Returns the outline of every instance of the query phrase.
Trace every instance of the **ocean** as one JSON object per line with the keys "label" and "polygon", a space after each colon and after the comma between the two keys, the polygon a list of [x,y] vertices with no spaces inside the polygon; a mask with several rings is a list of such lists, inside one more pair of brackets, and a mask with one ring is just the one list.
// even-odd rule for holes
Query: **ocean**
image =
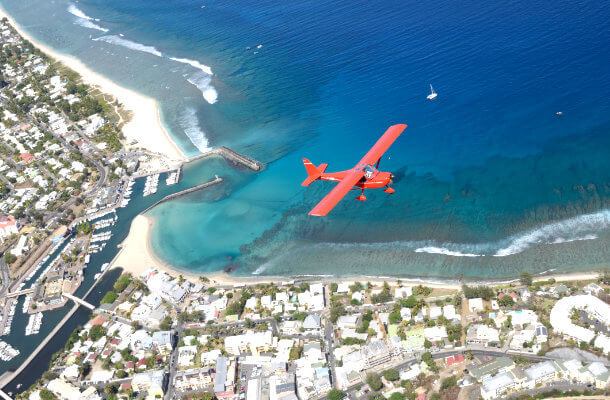
{"label": "ocean", "polygon": [[[229,269],[240,275],[385,275],[430,278],[503,278],[522,273],[567,272],[605,268],[610,260],[610,75],[610,4],[592,1],[516,1],[505,3],[444,0],[437,2],[392,1],[310,1],[137,0],[1,0],[3,7],[32,35],[55,49],[75,56],[97,72],[159,101],[163,121],[180,147],[190,156],[215,146],[225,145],[265,163],[265,170],[257,174],[216,161],[186,168],[184,177],[197,183],[216,173],[225,179],[221,185],[159,206],[148,212],[156,221],[151,240],[157,256],[180,269],[201,273]],[[353,201],[350,194],[326,219],[307,217],[307,213],[333,185],[320,181],[305,189],[299,185],[306,176],[300,158],[329,163],[329,171],[352,167],[391,123],[408,122],[409,128],[382,159],[380,168],[395,172],[394,196],[371,190],[365,203]],[[431,83],[439,94],[437,101],[426,101]]]}

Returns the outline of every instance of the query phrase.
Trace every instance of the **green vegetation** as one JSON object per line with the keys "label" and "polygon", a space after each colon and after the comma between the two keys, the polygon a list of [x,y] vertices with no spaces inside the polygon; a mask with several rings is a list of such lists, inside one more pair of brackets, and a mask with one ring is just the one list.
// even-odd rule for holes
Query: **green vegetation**
{"label": "green vegetation", "polygon": [[372,303],[377,304],[390,302],[393,299],[390,288],[389,284],[386,282],[384,282],[382,291],[379,293],[372,295],[371,298]]}
{"label": "green vegetation", "polygon": [[347,337],[342,339],[341,343],[346,346],[353,345],[362,345],[366,343],[366,341],[361,339],[351,337]]}
{"label": "green vegetation", "polygon": [[8,265],[12,264],[13,263],[17,260],[17,257],[8,251],[4,253],[4,262]]}
{"label": "green vegetation", "polygon": [[104,328],[100,325],[95,325],[90,329],[89,333],[89,337],[92,341],[96,341],[100,339],[106,335],[106,329]]}
{"label": "green vegetation", "polygon": [[240,315],[243,313],[245,305],[247,301],[253,294],[247,289],[243,290],[239,299],[235,300],[227,306],[226,311],[226,315]]}
{"label": "green vegetation", "polygon": [[395,392],[390,395],[389,400],[404,400],[406,399],[405,395],[399,392]]}
{"label": "green vegetation", "polygon": [[418,296],[426,297],[431,295],[430,294],[432,293],[432,289],[428,287],[421,285],[419,285],[413,288],[413,295]]}
{"label": "green vegetation", "polygon": [[167,330],[171,329],[171,328],[173,321],[171,317],[170,316],[166,316],[161,322],[159,326],[160,329],[163,330]]}
{"label": "green vegetation", "polygon": [[520,283],[523,285],[527,286],[531,286],[533,282],[533,279],[531,273],[527,272],[522,272],[520,276]]}
{"label": "green vegetation", "polygon": [[433,372],[437,373],[440,370],[434,361],[430,352],[426,352],[424,353],[423,353],[421,358],[423,362],[425,362],[429,369]]}
{"label": "green vegetation", "polygon": [[112,291],[108,291],[101,300],[101,304],[110,304],[114,303],[117,299],[118,298],[118,294],[115,292],[111,290]]}
{"label": "green vegetation", "polygon": [[113,287],[115,292],[117,293],[121,293],[128,287],[132,280],[132,276],[128,273],[123,273],[117,280],[114,284]]}
{"label": "green vegetation", "polygon": [[289,354],[289,360],[291,361],[296,360],[300,358],[303,350],[303,347],[301,346],[295,346],[291,348]]}
{"label": "green vegetation", "polygon": [[442,380],[441,385],[441,391],[444,391],[450,388],[457,386],[457,377],[455,376],[451,376]]}
{"label": "green vegetation", "polygon": [[490,300],[495,297],[494,289],[488,286],[480,285],[482,286],[470,286],[464,285],[462,288],[464,295],[467,299],[477,298],[481,298],[484,300]]}
{"label": "green vegetation", "polygon": [[93,229],[92,225],[89,221],[86,221],[82,222],[76,226],[77,232],[79,234],[87,235],[91,233]]}
{"label": "green vegetation", "polygon": [[333,389],[330,390],[327,395],[328,400],[341,400],[345,398],[346,397],[346,393],[338,389],[333,388]]}
{"label": "green vegetation", "polygon": [[366,382],[372,390],[377,391],[378,391],[383,387],[383,383],[379,375],[375,373],[368,373],[366,376]]}
{"label": "green vegetation", "polygon": [[393,368],[391,369],[389,369],[383,372],[383,377],[387,380],[391,382],[394,382],[399,380],[400,378],[398,370],[397,370]]}
{"label": "green vegetation", "polygon": [[56,400],[57,398],[52,392],[45,388],[44,388],[40,390],[40,399],[43,400]]}

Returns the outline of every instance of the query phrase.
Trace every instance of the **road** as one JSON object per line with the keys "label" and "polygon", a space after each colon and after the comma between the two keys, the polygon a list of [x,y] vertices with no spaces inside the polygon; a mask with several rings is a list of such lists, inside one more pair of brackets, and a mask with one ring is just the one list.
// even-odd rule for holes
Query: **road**
{"label": "road", "polygon": [[[177,370],[178,347],[176,342],[181,338],[184,328],[184,324],[178,320],[174,332],[172,347],[173,348],[169,358],[168,375],[168,383],[167,388],[165,392],[164,399],[169,400],[174,397],[174,393],[173,386],[174,380]],[[177,309],[177,314],[180,314],[181,310]]]}

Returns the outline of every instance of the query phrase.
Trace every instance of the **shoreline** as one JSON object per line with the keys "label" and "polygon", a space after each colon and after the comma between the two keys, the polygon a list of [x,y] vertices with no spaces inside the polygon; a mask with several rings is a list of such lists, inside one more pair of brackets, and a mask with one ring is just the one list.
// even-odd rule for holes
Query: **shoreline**
{"label": "shoreline", "polygon": [[[163,261],[155,254],[151,246],[150,234],[155,221],[151,217],[139,214],[132,222],[128,236],[121,245],[121,249],[111,263],[110,268],[122,268],[124,272],[128,272],[135,276],[139,276],[148,269],[153,268],[175,277],[181,275],[185,278],[194,282],[198,282],[200,277],[205,277],[215,284],[229,286],[254,285],[264,283],[280,283],[292,281],[308,281],[341,282],[366,281],[377,283],[399,281],[404,284],[411,285],[423,285],[440,289],[459,290],[463,284],[501,286],[519,282],[519,277],[494,280],[483,280],[461,281],[439,278],[421,278],[390,276],[369,276],[365,275],[343,276],[310,275],[290,276],[235,276],[224,272],[198,273],[182,270]],[[550,274],[546,275],[533,275],[534,282],[553,279],[557,282],[582,281],[598,280],[599,272],[595,271],[584,272]]]}
{"label": "shoreline", "polygon": [[[16,31],[26,40],[51,59],[62,64],[77,73],[84,83],[98,88],[101,92],[113,96],[125,110],[130,112],[131,118],[122,126],[122,132],[125,138],[126,148],[142,148],[154,153],[164,155],[169,161],[180,162],[184,161],[188,158],[172,138],[162,122],[161,113],[158,103],[155,99],[148,97],[130,89],[123,87],[102,75],[92,70],[76,57],[57,51],[42,43],[22,28],[0,4],[0,18],[6,18]],[[129,144],[135,142],[135,145]]]}

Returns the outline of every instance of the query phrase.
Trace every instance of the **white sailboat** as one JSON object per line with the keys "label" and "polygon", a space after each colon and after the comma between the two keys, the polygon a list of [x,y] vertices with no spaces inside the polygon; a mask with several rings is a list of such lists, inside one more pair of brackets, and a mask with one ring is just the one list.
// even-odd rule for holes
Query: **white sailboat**
{"label": "white sailboat", "polygon": [[436,99],[438,95],[435,91],[432,85],[430,83],[430,88],[431,92],[430,93],[427,97],[428,100],[432,100],[431,101]]}

